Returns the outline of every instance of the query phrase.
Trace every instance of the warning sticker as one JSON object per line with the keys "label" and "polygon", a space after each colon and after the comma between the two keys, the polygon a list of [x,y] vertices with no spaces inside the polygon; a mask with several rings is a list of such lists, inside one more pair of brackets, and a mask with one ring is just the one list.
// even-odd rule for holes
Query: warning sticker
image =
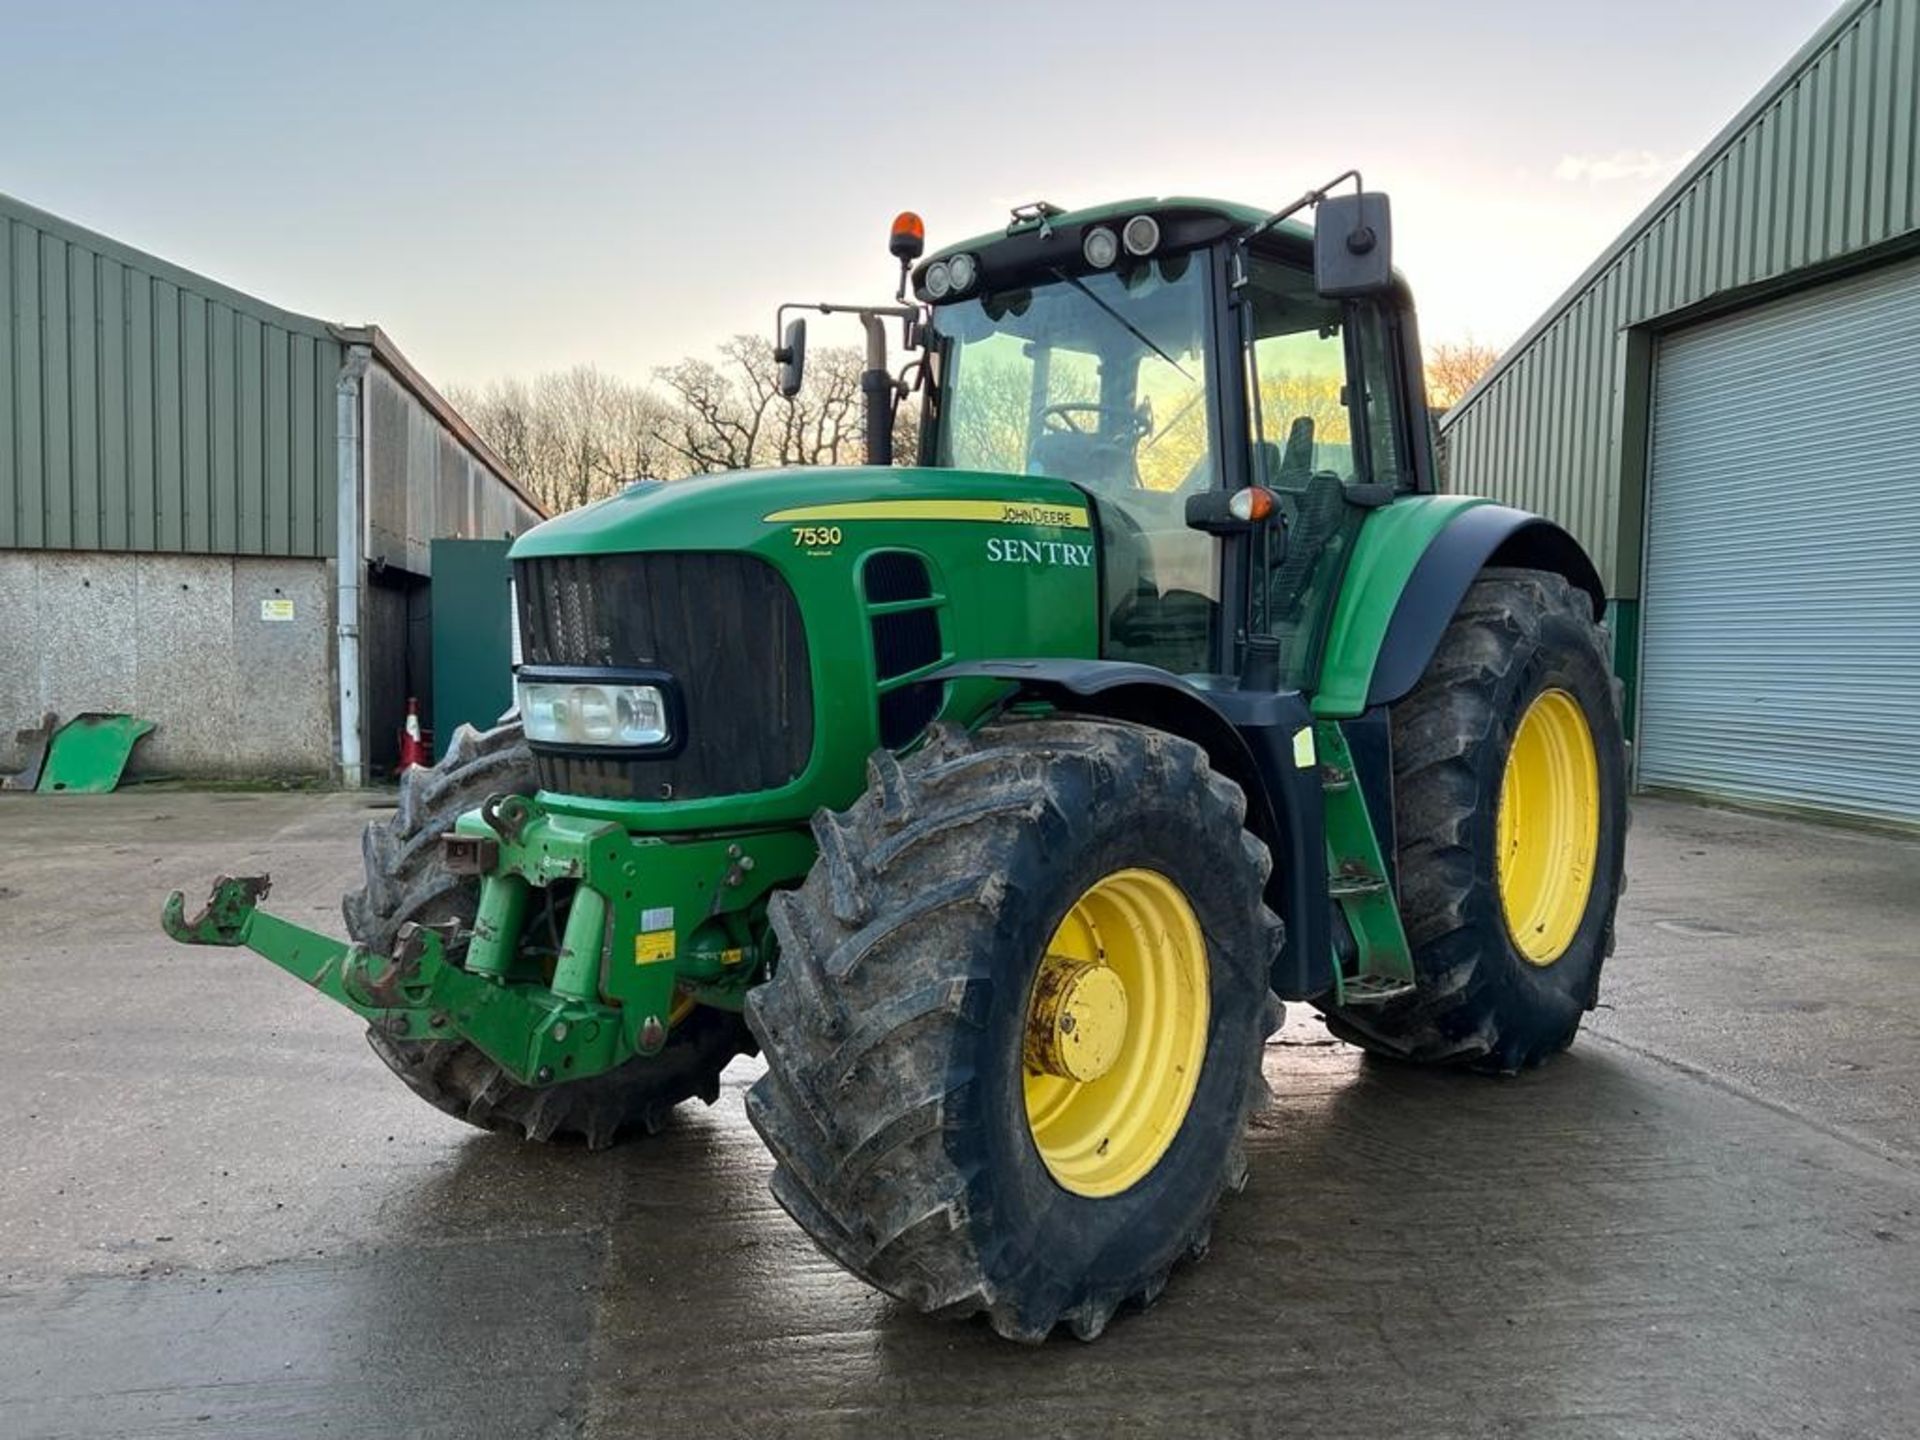
{"label": "warning sticker", "polygon": [[1309,727],[1301,727],[1292,736],[1292,747],[1294,762],[1297,769],[1306,769],[1314,766],[1317,758],[1313,730]]}
{"label": "warning sticker", "polygon": [[674,928],[675,914],[673,906],[642,909],[639,928],[644,931],[669,930]]}
{"label": "warning sticker", "polygon": [[289,598],[268,598],[260,600],[260,620],[267,622],[289,622],[295,619],[294,601]]}
{"label": "warning sticker", "polygon": [[675,957],[676,949],[675,932],[670,929],[638,933],[635,942],[635,963],[640,964],[671,960]]}

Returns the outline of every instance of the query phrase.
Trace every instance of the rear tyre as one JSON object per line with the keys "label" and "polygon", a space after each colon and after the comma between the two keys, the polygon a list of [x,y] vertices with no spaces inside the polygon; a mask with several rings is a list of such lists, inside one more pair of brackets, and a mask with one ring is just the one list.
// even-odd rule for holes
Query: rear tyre
{"label": "rear tyre", "polygon": [[1413,953],[1417,989],[1396,1001],[1326,1010],[1330,1031],[1379,1055],[1512,1073],[1566,1049],[1596,999],[1603,963],[1612,950],[1614,917],[1622,882],[1627,808],[1618,683],[1610,672],[1604,631],[1594,620],[1589,599],[1557,574],[1525,569],[1489,569],[1471,587],[1418,687],[1391,710],[1401,912]]}
{"label": "rear tyre", "polygon": [[[530,1140],[579,1140],[598,1150],[628,1135],[658,1132],[674,1105],[694,1097],[711,1104],[718,1096],[720,1074],[735,1055],[753,1052],[753,1042],[737,1014],[695,1007],[675,1022],[663,1051],[586,1079],[539,1087],[523,1086],[468,1041],[398,1041],[370,1026],[367,1039],[377,1055],[417,1094],[448,1114],[483,1129],[519,1134]],[[439,765],[403,775],[395,816],[368,825],[362,837],[367,884],[342,899],[347,928],[355,940],[385,954],[403,924],[454,921],[469,929],[478,906],[479,880],[449,873],[439,840],[462,814],[477,808],[490,794],[532,794],[537,787],[533,761],[517,723],[481,732],[462,725]]]}
{"label": "rear tyre", "polygon": [[825,1252],[862,1279],[924,1311],[985,1312],[1000,1335],[1037,1343],[1061,1321],[1091,1340],[1125,1300],[1154,1300],[1178,1259],[1203,1253],[1220,1195],[1245,1183],[1245,1119],[1264,1098],[1262,1043],[1280,1021],[1267,981],[1280,924],[1261,902],[1269,854],[1244,828],[1245,797],[1188,741],[1131,725],[1062,719],[993,725],[973,737],[945,727],[905,762],[881,751],[869,761],[869,790],[846,812],[815,817],[820,857],[805,883],[772,903],[780,960],[770,981],[749,994],[747,1016],[769,1066],[748,1097],[748,1115],[775,1155],[774,1196]]}

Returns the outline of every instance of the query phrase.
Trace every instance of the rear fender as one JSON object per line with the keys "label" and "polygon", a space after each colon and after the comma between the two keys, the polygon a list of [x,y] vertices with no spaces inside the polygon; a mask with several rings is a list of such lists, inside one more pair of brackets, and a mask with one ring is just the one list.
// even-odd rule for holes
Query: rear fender
{"label": "rear fender", "polygon": [[1350,718],[1404,697],[1419,681],[1474,579],[1488,566],[1531,567],[1558,573],[1589,596],[1597,618],[1604,610],[1607,596],[1599,574],[1576,540],[1560,526],[1527,512],[1468,497],[1407,498],[1372,514],[1363,528],[1338,599],[1313,710],[1320,718]]}

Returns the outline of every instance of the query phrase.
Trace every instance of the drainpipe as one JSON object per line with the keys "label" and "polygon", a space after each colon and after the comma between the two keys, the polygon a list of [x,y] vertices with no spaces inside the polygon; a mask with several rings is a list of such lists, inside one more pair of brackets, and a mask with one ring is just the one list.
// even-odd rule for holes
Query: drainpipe
{"label": "drainpipe", "polygon": [[337,380],[337,486],[336,634],[341,782],[347,788],[359,788],[364,782],[362,743],[363,724],[360,645],[361,585],[364,564],[361,541],[362,382],[372,354],[368,345],[349,345]]}

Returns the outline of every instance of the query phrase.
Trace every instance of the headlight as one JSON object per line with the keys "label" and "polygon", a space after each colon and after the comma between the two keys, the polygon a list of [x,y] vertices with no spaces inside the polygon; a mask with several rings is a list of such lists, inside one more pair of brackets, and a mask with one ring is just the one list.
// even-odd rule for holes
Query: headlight
{"label": "headlight", "polygon": [[666,696],[659,687],[648,685],[596,684],[521,680],[518,684],[519,709],[527,740],[539,743],[611,746],[656,747],[671,739]]}
{"label": "headlight", "polygon": [[944,261],[936,261],[929,266],[922,278],[922,285],[929,299],[939,300],[948,294],[951,287],[949,264]]}
{"label": "headlight", "polygon": [[1083,240],[1083,256],[1090,267],[1104,269],[1112,265],[1118,257],[1119,242],[1112,229],[1102,226],[1087,231]]}
{"label": "headlight", "polygon": [[1127,222],[1122,232],[1123,243],[1127,251],[1134,256],[1143,257],[1152,253],[1160,243],[1161,231],[1158,223],[1151,215],[1138,215]]}
{"label": "headlight", "polygon": [[947,263],[950,284],[952,293],[957,294],[963,293],[971,287],[977,275],[977,262],[971,254],[964,253],[950,258]]}

